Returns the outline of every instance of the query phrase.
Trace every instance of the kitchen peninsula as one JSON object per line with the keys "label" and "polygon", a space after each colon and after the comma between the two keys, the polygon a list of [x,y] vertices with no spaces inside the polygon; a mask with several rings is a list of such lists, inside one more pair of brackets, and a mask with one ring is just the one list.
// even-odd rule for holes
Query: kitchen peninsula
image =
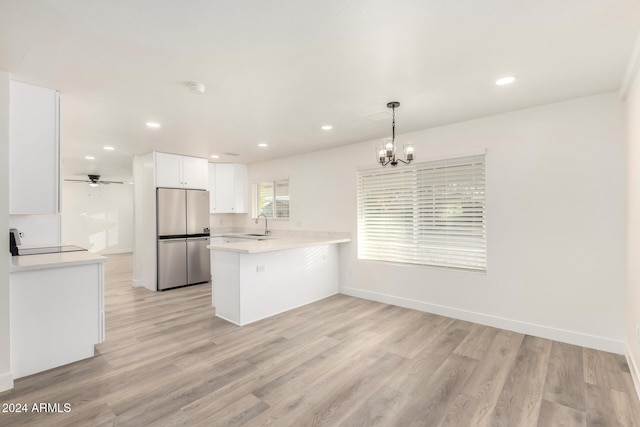
{"label": "kitchen peninsula", "polygon": [[338,244],[350,242],[350,238],[343,234],[328,235],[321,237],[306,237],[292,236],[266,237],[241,235],[237,234],[226,237],[213,237],[208,247],[211,251],[212,277],[212,304],[215,308],[216,316],[238,325],[242,326],[330,296],[339,292],[339,265]]}
{"label": "kitchen peninsula", "polygon": [[12,256],[10,270],[10,309],[11,365],[14,379],[22,377],[90,357],[94,355],[94,345],[104,340],[104,281],[103,264],[107,258],[87,251]]}

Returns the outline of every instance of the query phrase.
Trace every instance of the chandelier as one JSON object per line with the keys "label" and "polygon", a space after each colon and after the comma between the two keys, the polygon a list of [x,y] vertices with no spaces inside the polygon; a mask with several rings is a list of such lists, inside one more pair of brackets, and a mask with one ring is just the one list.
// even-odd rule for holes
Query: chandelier
{"label": "chandelier", "polygon": [[382,145],[376,150],[377,152],[378,162],[383,166],[390,164],[395,167],[400,162],[404,164],[408,164],[414,160],[414,149],[413,144],[404,144],[403,149],[405,160],[396,158],[395,126],[395,109],[399,107],[400,103],[396,101],[387,103],[387,107],[392,109],[392,114],[393,118],[392,125],[392,139],[388,138],[384,139]]}

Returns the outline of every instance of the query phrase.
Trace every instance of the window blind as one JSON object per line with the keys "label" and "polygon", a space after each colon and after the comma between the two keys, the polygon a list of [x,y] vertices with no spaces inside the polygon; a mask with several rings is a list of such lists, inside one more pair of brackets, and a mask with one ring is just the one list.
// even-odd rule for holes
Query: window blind
{"label": "window blind", "polygon": [[418,163],[391,169],[377,168],[358,171],[358,258],[363,259],[485,271],[486,265],[485,180],[485,154],[434,161]]}

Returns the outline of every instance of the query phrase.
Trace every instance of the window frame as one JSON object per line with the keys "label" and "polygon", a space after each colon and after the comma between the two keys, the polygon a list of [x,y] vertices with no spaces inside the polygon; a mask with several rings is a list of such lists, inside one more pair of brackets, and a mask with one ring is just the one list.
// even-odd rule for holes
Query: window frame
{"label": "window frame", "polygon": [[[285,177],[276,179],[256,181],[252,183],[252,199],[251,208],[252,218],[255,219],[260,215],[264,213],[259,211],[265,208],[259,208],[259,193],[258,189],[261,184],[271,184],[273,189],[272,199],[276,202],[273,204],[272,215],[266,215],[269,220],[282,221],[287,221],[291,218],[290,203],[290,177]],[[278,212],[277,202],[280,197],[285,197],[288,205],[287,208],[287,216],[275,216]],[[278,183],[281,183],[286,180],[286,185],[287,191],[285,195],[277,194]]]}

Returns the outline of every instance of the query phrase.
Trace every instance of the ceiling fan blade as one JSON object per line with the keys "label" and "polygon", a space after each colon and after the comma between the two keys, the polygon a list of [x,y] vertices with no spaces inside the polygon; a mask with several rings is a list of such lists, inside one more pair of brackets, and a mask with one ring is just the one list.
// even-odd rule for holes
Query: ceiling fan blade
{"label": "ceiling fan blade", "polygon": [[122,184],[125,182],[113,181],[105,181],[99,180],[101,181],[97,181],[98,183],[105,184]]}
{"label": "ceiling fan blade", "polygon": [[92,182],[87,180],[74,179],[64,179],[65,181],[74,182]]}

